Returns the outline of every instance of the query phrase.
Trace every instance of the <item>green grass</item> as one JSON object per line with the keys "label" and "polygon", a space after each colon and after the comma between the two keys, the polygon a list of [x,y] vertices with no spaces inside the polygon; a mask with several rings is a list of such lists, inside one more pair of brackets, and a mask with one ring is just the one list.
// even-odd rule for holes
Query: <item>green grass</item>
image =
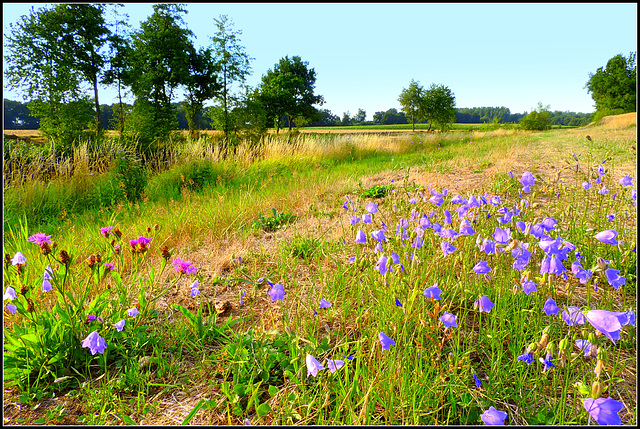
{"label": "green grass", "polygon": [[[625,153],[626,138],[608,137],[609,144],[587,145],[579,135],[557,129],[544,133],[482,134],[411,142],[410,137],[396,141],[393,149],[356,138],[325,153],[304,152],[252,162],[191,160],[149,177],[145,196],[137,202],[73,212],[73,216],[41,222],[34,217],[5,223],[4,254],[24,253],[29,263],[21,275],[7,263],[4,284],[31,286],[26,296],[19,294],[20,314],[5,316],[5,335],[37,316],[40,324],[57,320],[52,302],[69,302],[87,292],[87,306],[78,307],[77,337],[64,337],[62,345],[78,351],[57,366],[46,361],[53,339],[41,350],[35,343],[29,347],[53,373],[20,381],[12,388],[25,404],[34,406],[53,392],[85,407],[80,416],[53,406],[42,412],[38,424],[69,420],[90,424],[160,422],[166,414],[190,424],[241,424],[248,417],[253,424],[483,424],[479,417],[490,405],[509,414],[507,424],[588,424],[582,401],[593,382],[595,360],[586,359],[572,343],[595,333],[590,324],[570,328],[557,316],[547,317],[541,310],[546,298],[554,298],[560,307],[573,304],[583,309],[636,310],[635,267],[636,213],[628,188],[617,186],[617,178],[636,169]],[[603,257],[627,279],[618,291],[597,273],[585,288],[568,271],[568,279],[538,272],[543,254],[535,239],[522,233],[515,221],[539,222],[548,217],[557,219],[558,227],[549,233],[573,243],[583,256],[582,265],[592,270]],[[625,424],[635,424],[635,330],[625,327],[615,345],[604,337],[593,338],[602,348],[604,392],[631,409],[621,412]],[[440,246],[444,239],[427,227],[419,247],[412,246],[421,217],[458,231],[460,223],[452,197],[501,195],[502,203],[471,208],[474,234],[449,240],[458,249],[445,257]],[[522,272],[513,271],[511,251],[488,255],[478,247],[478,237],[491,238],[497,226],[509,227],[512,239],[530,244],[531,260]],[[61,298],[40,292],[44,267],[51,265],[59,279],[65,266],[55,266],[59,249],[67,249],[73,258]],[[416,182],[423,174],[487,175],[485,184],[462,190]],[[531,344],[537,344],[546,330],[556,367],[542,373],[543,346],[530,366],[516,359]],[[96,328],[111,344],[106,353],[93,355],[75,343]],[[617,198],[582,189],[583,180],[594,181],[603,158],[608,171],[602,180]],[[58,247],[47,257],[26,238],[39,231],[53,235]],[[118,269],[111,274],[85,266],[89,254],[101,254],[103,261],[117,262]],[[161,401],[180,392],[188,392],[191,406],[161,411]],[[595,232],[615,227],[624,243],[615,247],[594,240]],[[131,255],[128,241],[141,235],[154,237],[147,254]],[[531,170],[536,177],[535,189],[520,202],[520,173]],[[178,275],[170,263],[176,257],[193,261],[198,274]],[[351,215],[361,217],[372,200],[379,205],[372,224],[352,224]],[[390,258],[394,253],[400,260],[384,276],[376,269],[382,254]],[[311,354],[326,367],[315,378],[307,374],[306,355]],[[499,224],[499,207],[514,208],[521,210],[508,225]],[[473,303],[484,294],[496,304],[490,313],[480,313]],[[101,237],[99,227],[117,225],[123,234],[122,239]],[[285,287],[284,301],[271,301],[268,281]],[[457,328],[444,328],[438,320],[445,310],[457,316]],[[217,315],[215,301],[230,300],[234,315]],[[436,283],[442,291],[440,300],[428,300],[422,291]],[[526,296],[521,287],[522,276],[536,281],[537,291]],[[490,277],[472,272],[479,260],[486,260],[491,268]],[[216,266],[225,246],[234,251],[234,261]],[[389,350],[380,350],[379,331],[396,340]],[[83,323],[92,310],[105,319],[105,325]],[[440,208],[429,201],[431,194],[440,192],[449,189]],[[560,341],[569,340],[565,366],[559,364]],[[344,366],[333,374],[327,368],[327,359],[344,360]],[[386,239],[378,250],[372,233],[384,227]],[[188,285],[198,278],[200,295],[191,298]],[[122,317],[127,323],[123,332],[115,332],[110,326]],[[141,303],[141,315],[129,318],[126,310]],[[358,229],[365,232],[367,244],[353,243]],[[264,232],[283,227],[276,243]],[[384,177],[384,184],[362,185],[368,178]],[[41,189],[40,200],[60,198],[61,189],[48,196]],[[36,312],[25,311],[27,296],[35,301]],[[173,253],[167,261],[159,255],[163,244]],[[444,209],[450,212],[455,223],[445,224]],[[572,170],[574,152],[579,159],[579,172]],[[397,234],[399,225],[405,225],[406,241]],[[318,308],[321,297],[332,304],[327,308]],[[571,252],[564,266],[569,269],[575,255]],[[118,255],[110,240],[123,245]],[[233,243],[240,244],[242,261],[238,257]],[[605,219],[611,213],[618,214],[613,222]],[[167,298],[171,305],[155,308]],[[474,372],[483,384],[475,387]]]}

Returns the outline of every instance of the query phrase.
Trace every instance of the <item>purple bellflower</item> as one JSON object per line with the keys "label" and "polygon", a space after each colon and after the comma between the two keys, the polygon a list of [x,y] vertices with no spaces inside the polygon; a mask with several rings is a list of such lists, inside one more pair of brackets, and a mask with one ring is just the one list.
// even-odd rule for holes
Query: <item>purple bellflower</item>
{"label": "purple bellflower", "polygon": [[381,345],[383,350],[389,350],[391,346],[395,346],[396,342],[385,334],[384,332],[379,332],[379,341]]}
{"label": "purple bellflower", "polygon": [[624,408],[624,404],[611,398],[606,398],[602,397],[597,399],[589,398],[585,399],[583,404],[588,413],[594,418],[599,425],[621,425],[621,419],[618,413]]}
{"label": "purple bellflower", "polygon": [[489,409],[484,412],[481,416],[482,421],[487,425],[504,425],[504,422],[508,415],[506,412],[497,410],[492,406],[490,406]]}
{"label": "purple bellflower", "polygon": [[107,347],[105,340],[99,335],[97,330],[89,334],[82,342],[82,348],[88,348],[93,356],[97,353],[104,353]]}

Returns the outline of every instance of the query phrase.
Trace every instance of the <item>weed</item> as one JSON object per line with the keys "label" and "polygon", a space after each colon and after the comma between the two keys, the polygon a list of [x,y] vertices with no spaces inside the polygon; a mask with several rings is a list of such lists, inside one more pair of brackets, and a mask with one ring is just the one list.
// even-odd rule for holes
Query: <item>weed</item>
{"label": "weed", "polygon": [[272,207],[272,216],[268,217],[264,217],[261,212],[258,216],[258,219],[254,221],[252,225],[254,229],[261,229],[268,232],[273,232],[284,227],[289,224],[296,221],[297,217],[296,216],[288,213],[278,213],[276,209]]}
{"label": "weed", "polygon": [[365,198],[381,198],[389,194],[393,188],[392,185],[375,185],[371,187],[364,190],[360,192],[360,197]]}

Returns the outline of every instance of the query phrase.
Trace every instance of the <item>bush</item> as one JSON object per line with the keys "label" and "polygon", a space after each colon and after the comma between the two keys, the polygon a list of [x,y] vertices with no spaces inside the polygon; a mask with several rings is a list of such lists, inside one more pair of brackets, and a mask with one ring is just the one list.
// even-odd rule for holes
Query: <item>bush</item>
{"label": "bush", "polygon": [[133,202],[141,199],[146,187],[148,179],[146,170],[140,161],[134,158],[129,154],[121,152],[116,159],[116,173],[119,180],[120,184],[126,195],[127,200]]}
{"label": "bush", "polygon": [[549,106],[543,107],[540,102],[537,109],[535,109],[524,117],[519,122],[521,129],[528,130],[546,130],[551,128],[551,114],[549,110]]}

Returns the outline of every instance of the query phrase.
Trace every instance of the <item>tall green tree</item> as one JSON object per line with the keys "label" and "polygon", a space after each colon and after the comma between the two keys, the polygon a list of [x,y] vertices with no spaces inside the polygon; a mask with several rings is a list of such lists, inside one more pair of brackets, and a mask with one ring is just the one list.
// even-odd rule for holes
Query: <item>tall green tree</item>
{"label": "tall green tree", "polygon": [[206,101],[215,97],[222,88],[217,78],[217,73],[220,69],[220,65],[215,62],[212,50],[208,48],[201,48],[197,51],[193,50],[190,54],[189,59],[190,74],[185,84],[186,91],[185,92],[186,101],[182,103],[184,107],[189,130],[193,138],[199,128],[196,121],[196,117],[202,110]]}
{"label": "tall green tree", "polygon": [[304,61],[298,56],[289,57],[285,56],[271,69],[262,77],[260,88],[260,99],[264,106],[269,118],[274,121],[277,133],[281,127],[282,118],[286,119],[290,131],[294,119],[299,118],[306,120],[312,120],[317,117],[317,110],[314,105],[321,105],[325,102],[323,96],[314,94],[315,90],[316,74],[314,69],[308,67],[308,62]]}
{"label": "tall green tree", "polygon": [[215,34],[211,39],[213,43],[212,48],[216,61],[216,67],[218,71],[218,80],[220,88],[216,97],[218,105],[209,109],[208,113],[212,120],[220,126],[225,136],[229,135],[233,130],[230,114],[237,100],[232,90],[233,83],[244,84],[246,78],[251,72],[250,62],[254,59],[249,57],[245,49],[240,43],[240,36],[242,31],[233,29],[233,21],[226,15],[222,15],[214,20],[217,30]]}
{"label": "tall green tree", "polygon": [[107,43],[109,51],[108,56],[108,62],[103,79],[103,83],[116,86],[118,96],[118,106],[114,109],[111,121],[115,129],[119,132],[121,137],[124,133],[126,116],[132,108],[124,103],[125,81],[127,81],[127,73],[130,73],[130,59],[132,49],[130,35],[130,26],[128,22],[128,15],[119,13],[118,8],[122,7],[122,4],[114,4],[111,11],[113,18],[109,23],[113,28]]}
{"label": "tall green tree", "polygon": [[126,74],[126,81],[136,98],[129,128],[137,134],[142,145],[147,146],[155,140],[167,137],[177,126],[176,115],[171,105],[177,89],[190,81],[190,55],[195,51],[191,39],[193,33],[185,27],[182,15],[188,13],[183,4],[157,4],[153,6],[154,13],[142,23],[140,29],[132,34],[132,49],[129,57],[130,65],[130,72]]}
{"label": "tall green tree", "polygon": [[412,131],[415,132],[415,123],[426,119],[425,98],[425,92],[423,87],[419,83],[412,79],[408,88],[403,89],[397,101],[401,104],[402,110],[406,116],[411,118],[412,127]]}
{"label": "tall green tree", "polygon": [[32,8],[29,15],[22,16],[18,22],[10,24],[10,34],[6,36],[5,55],[8,64],[5,74],[9,88],[23,90],[32,115],[40,119],[40,130],[47,139],[57,145],[57,150],[64,152],[71,151],[73,142],[82,137],[82,131],[91,121],[91,101],[81,89],[82,77],[77,68],[78,64],[69,51],[68,37],[62,30],[68,24],[64,21],[69,18],[61,13],[60,9]]}
{"label": "tall green tree", "polygon": [[73,68],[79,71],[84,80],[90,84],[93,92],[93,98],[95,109],[95,127],[97,132],[101,131],[101,112],[99,100],[99,85],[103,77],[105,65],[107,60],[103,49],[111,33],[105,19],[106,4],[67,3],[54,6],[52,13],[59,15],[60,19],[58,31],[60,36],[58,41],[61,52],[68,60],[73,62]]}
{"label": "tall green tree", "polygon": [[588,82],[586,83],[585,87],[592,96],[595,103],[596,110],[599,117],[609,114],[618,114],[636,111],[636,79],[637,75],[636,58],[636,52],[631,52],[628,59],[620,54],[615,56],[608,61],[605,68],[600,67],[594,74],[590,73]]}
{"label": "tall green tree", "polygon": [[431,129],[431,124],[432,122],[439,126],[443,132],[447,124],[456,120],[456,105],[455,96],[451,89],[441,84],[431,84],[430,88],[426,90],[424,98],[425,102],[424,108],[425,114],[429,121],[429,129]]}

